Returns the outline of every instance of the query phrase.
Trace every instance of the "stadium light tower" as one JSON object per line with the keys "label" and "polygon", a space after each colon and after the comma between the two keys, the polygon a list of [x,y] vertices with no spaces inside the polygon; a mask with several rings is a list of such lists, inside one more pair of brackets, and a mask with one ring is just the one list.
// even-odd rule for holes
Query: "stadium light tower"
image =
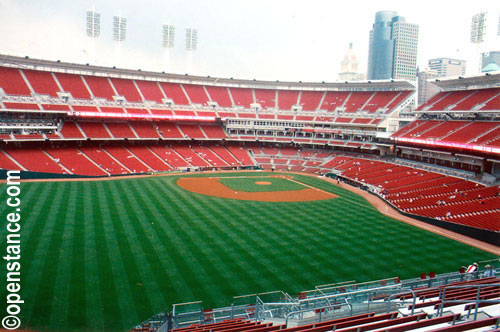
{"label": "stadium light tower", "polygon": [[185,48],[187,52],[186,57],[186,71],[191,73],[192,69],[192,60],[193,52],[196,51],[197,47],[198,39],[198,30],[196,29],[190,28],[186,28],[186,34],[185,32],[186,40],[186,46]]}
{"label": "stadium light tower", "polygon": [[481,61],[480,57],[481,51],[481,46],[485,40],[485,36],[487,19],[486,12],[482,12],[472,16],[471,27],[470,42],[476,45],[476,56],[479,61],[478,66],[478,70],[480,73],[481,69]]}
{"label": "stadium light tower", "polygon": [[165,24],[162,31],[163,35],[163,47],[164,53],[165,65],[168,69],[170,66],[170,49],[174,48],[175,34],[175,26],[171,25]]}
{"label": "stadium light tower", "polygon": [[98,38],[100,35],[100,13],[97,12],[93,10],[89,10],[88,12],[87,10],[86,20],[87,24],[86,25],[87,36],[93,38]]}
{"label": "stadium light tower", "polygon": [[173,48],[174,47],[175,33],[175,26],[171,25],[163,25],[163,47],[167,49]]}
{"label": "stadium light tower", "polygon": [[87,59],[85,60],[88,62],[95,62],[95,39],[99,38],[100,34],[100,13],[95,11],[94,7],[93,9],[86,12],[86,33],[88,38],[89,36],[89,41],[87,49],[83,51],[86,55]]}
{"label": "stadium light tower", "polygon": [[127,18],[118,15],[113,17],[113,39],[115,42],[115,59],[120,66],[122,65],[121,62],[122,55],[121,48],[121,44],[126,40],[127,24]]}
{"label": "stadium light tower", "polygon": [[127,18],[119,16],[114,16],[113,19],[113,40],[120,42],[125,41],[126,37],[127,19]]}

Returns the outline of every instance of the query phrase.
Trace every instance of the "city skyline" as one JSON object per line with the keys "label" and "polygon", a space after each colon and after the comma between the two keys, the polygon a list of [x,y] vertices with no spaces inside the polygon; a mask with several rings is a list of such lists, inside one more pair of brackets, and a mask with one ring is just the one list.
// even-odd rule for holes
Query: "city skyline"
{"label": "city skyline", "polygon": [[[418,65],[423,69],[430,58],[445,57],[472,60],[474,47],[469,40],[472,15],[490,8],[497,10],[493,1],[482,1],[456,6],[450,0],[433,4],[433,11],[424,10],[415,4],[401,4],[397,1],[382,1],[374,2],[357,1],[341,6],[328,1],[313,0],[306,5],[298,1],[234,1],[220,0],[207,3],[200,1],[170,1],[159,4],[149,0],[140,4],[126,0],[119,3],[108,1],[101,3],[77,0],[69,4],[59,0],[52,0],[41,4],[31,0],[20,3],[12,0],[0,0],[0,29],[13,32],[0,37],[0,53],[63,61],[186,74],[185,30],[189,28],[198,30],[198,44],[193,56],[190,74],[206,76],[272,80],[335,81],[347,46],[351,43],[359,61],[359,73],[367,73],[369,33],[377,11],[394,10],[408,21],[420,25]],[[113,16],[127,18],[126,40],[120,42],[119,55],[112,37]],[[89,38],[85,27],[87,11],[94,10],[100,14],[100,35],[96,38]],[[175,46],[169,49],[167,60],[163,44],[163,25],[175,26]],[[453,11],[443,16],[441,12],[453,5]]]}

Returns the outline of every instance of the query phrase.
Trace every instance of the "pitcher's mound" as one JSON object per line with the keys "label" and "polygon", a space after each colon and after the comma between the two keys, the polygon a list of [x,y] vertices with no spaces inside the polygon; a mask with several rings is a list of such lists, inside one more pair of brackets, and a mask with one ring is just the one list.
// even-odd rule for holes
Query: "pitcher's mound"
{"label": "pitcher's mound", "polygon": [[261,185],[270,185],[273,183],[266,181],[257,181],[253,183],[256,183],[254,184]]}

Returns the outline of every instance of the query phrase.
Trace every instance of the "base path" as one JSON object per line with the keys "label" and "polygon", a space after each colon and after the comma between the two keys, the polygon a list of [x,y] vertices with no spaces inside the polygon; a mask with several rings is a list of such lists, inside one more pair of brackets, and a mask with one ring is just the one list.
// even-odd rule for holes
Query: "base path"
{"label": "base path", "polygon": [[235,191],[226,186],[219,181],[219,178],[212,177],[208,178],[199,178],[185,177],[177,180],[177,185],[185,190],[205,195],[231,199],[257,201],[278,202],[294,202],[309,201],[324,200],[338,197],[339,196],[314,188],[308,188],[300,190],[290,191],[249,192],[239,191]]}

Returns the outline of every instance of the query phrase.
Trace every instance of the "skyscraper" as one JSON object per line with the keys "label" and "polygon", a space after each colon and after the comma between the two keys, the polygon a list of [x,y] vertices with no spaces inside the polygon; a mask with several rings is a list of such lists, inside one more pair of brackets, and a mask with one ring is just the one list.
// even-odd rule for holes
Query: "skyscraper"
{"label": "skyscraper", "polygon": [[396,12],[392,11],[381,11],[376,13],[373,28],[370,32],[368,67],[368,72],[367,77],[369,80],[394,79],[402,79],[415,80],[416,78],[418,33],[418,25],[406,22],[404,17],[398,16]]}

